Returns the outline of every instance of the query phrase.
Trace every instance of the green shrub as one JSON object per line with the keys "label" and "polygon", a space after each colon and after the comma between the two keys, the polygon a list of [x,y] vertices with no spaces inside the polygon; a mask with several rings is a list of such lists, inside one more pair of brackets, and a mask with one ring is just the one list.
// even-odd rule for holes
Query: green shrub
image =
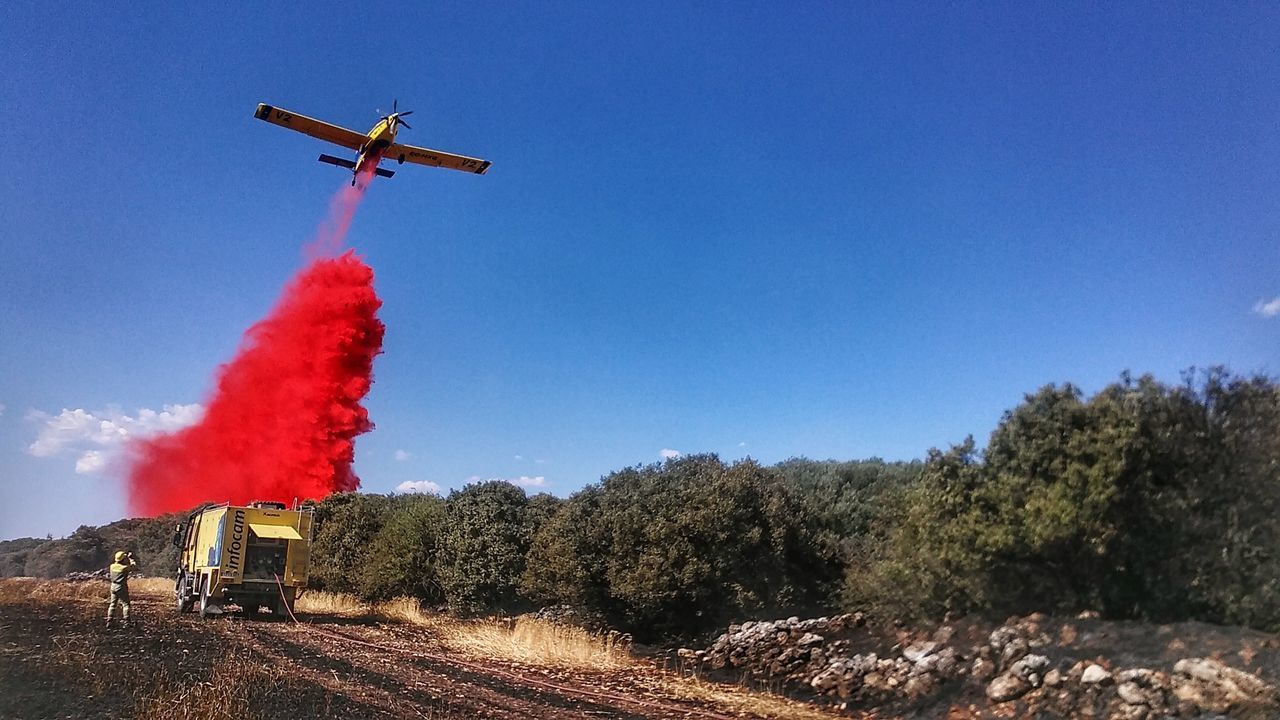
{"label": "green shrub", "polygon": [[339,492],[314,505],[313,543],[310,562],[310,586],[316,589],[359,594],[368,566],[373,562],[372,545],[387,519],[390,500],[386,496]]}
{"label": "green shrub", "polygon": [[931,451],[918,486],[908,492],[882,546],[866,548],[866,558],[851,564],[844,589],[848,602],[875,605],[895,614],[937,616],[949,611],[1009,612],[1099,610],[1110,616],[1163,620],[1192,618],[1245,623],[1266,629],[1280,625],[1280,449],[1280,388],[1267,378],[1237,378],[1217,369],[1171,387],[1149,378],[1124,378],[1087,400],[1074,386],[1047,386],[1004,415],[981,458],[971,439],[947,452]]}
{"label": "green shrub", "polygon": [[713,454],[678,458],[659,465],[626,469],[605,477],[598,488],[589,488],[577,494],[537,535],[522,585],[527,593],[538,600],[586,604],[642,637],[678,636],[705,631],[728,619],[766,611],[777,612],[818,602],[828,593],[839,570],[834,558],[824,556],[805,520],[802,505],[788,490],[781,477],[750,460],[726,465]]}
{"label": "green shrub", "polygon": [[536,523],[543,513],[532,513],[530,500],[520,488],[503,481],[490,481],[466,486],[463,490],[450,493],[446,502],[444,526],[440,538],[439,579],[449,608],[456,613],[468,615],[491,611],[515,609],[519,606],[517,583],[525,567],[525,558]]}
{"label": "green shrub", "polygon": [[367,560],[358,576],[358,592],[364,600],[387,600],[402,596],[414,597],[431,604],[443,603],[444,596],[438,573],[439,539],[445,527],[445,501],[434,495],[409,494],[392,497],[387,504],[385,521],[370,543]]}

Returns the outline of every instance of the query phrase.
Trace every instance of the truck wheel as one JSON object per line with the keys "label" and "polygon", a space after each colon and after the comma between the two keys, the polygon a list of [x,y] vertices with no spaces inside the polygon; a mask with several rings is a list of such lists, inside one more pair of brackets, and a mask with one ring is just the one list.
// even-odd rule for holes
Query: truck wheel
{"label": "truck wheel", "polygon": [[200,593],[199,610],[201,618],[206,618],[211,615],[210,608],[208,578],[205,577],[200,580]]}
{"label": "truck wheel", "polygon": [[191,611],[193,603],[193,598],[187,594],[187,577],[185,572],[179,574],[176,585],[175,592],[177,609],[179,613],[185,613]]}

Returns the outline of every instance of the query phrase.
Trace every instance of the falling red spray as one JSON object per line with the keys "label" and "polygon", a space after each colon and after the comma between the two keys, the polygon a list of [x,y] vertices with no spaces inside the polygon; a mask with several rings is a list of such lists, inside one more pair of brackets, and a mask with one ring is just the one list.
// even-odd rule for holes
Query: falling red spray
{"label": "falling red spray", "polygon": [[355,178],[354,182],[336,192],[330,202],[328,219],[319,227],[314,240],[304,249],[309,260],[317,257],[334,255],[343,247],[345,238],[359,204],[373,178],[381,156],[370,155]]}
{"label": "falling red spray", "polygon": [[[147,516],[189,508],[206,501],[276,500],[290,502],[297,498],[320,498],[334,492],[355,490],[360,482],[352,469],[354,437],[374,427],[360,402],[371,387],[373,358],[380,353],[384,327],[375,315],[381,303],[374,290],[372,269],[350,251],[340,256],[317,257],[288,284],[280,301],[266,318],[249,329],[235,358],[220,369],[217,385],[200,422],[178,432],[138,441],[130,447],[133,461],[128,480],[130,510]],[[329,221],[307,252],[314,255],[339,248],[369,178],[338,193],[331,206]]]}

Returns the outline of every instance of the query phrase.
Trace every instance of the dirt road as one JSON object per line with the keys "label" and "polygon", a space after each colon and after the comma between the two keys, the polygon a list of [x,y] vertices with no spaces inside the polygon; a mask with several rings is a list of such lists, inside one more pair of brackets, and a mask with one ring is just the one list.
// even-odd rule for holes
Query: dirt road
{"label": "dirt road", "polygon": [[0,581],[0,718],[234,718],[278,716],[300,717],[476,719],[655,718],[838,717],[797,705],[788,710],[752,711],[750,702],[723,702],[721,694],[740,692],[730,687],[712,693],[686,692],[672,674],[647,665],[624,670],[554,670],[485,658],[454,656],[441,647],[428,628],[332,616],[301,616],[301,625],[285,620],[249,620],[236,616],[202,620],[196,614],[178,614],[164,595],[134,593],[134,627],[128,630],[103,628],[105,585],[49,582]]}

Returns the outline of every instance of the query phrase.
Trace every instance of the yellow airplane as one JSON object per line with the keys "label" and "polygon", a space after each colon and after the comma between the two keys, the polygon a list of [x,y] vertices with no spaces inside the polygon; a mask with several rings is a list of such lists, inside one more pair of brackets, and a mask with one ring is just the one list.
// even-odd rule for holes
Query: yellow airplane
{"label": "yellow airplane", "polygon": [[378,176],[392,177],[395,172],[377,166],[381,160],[393,160],[399,164],[407,162],[480,174],[484,174],[491,165],[489,161],[430,149],[396,143],[395,138],[399,126],[412,129],[403,118],[414,111],[397,112],[398,102],[393,102],[393,112],[381,118],[368,133],[364,134],[265,104],[259,104],[255,113],[256,118],[356,151],[358,155],[354,161],[321,154],[319,161],[353,170],[352,186],[362,171],[372,169]]}

